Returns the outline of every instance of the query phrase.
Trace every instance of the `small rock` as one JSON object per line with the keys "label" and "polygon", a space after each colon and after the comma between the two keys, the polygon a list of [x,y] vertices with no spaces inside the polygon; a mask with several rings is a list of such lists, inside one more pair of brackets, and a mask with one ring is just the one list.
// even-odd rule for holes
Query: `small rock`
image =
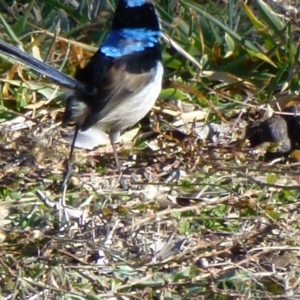
{"label": "small rock", "polygon": [[279,155],[287,153],[291,150],[291,143],[288,134],[288,128],[287,123],[285,119],[279,115],[273,115],[272,117],[266,120],[261,122],[262,121],[253,122],[249,124],[246,130],[246,138],[248,138],[250,142],[251,147],[255,147],[268,143],[269,145],[272,144],[267,150],[267,152],[275,153]]}

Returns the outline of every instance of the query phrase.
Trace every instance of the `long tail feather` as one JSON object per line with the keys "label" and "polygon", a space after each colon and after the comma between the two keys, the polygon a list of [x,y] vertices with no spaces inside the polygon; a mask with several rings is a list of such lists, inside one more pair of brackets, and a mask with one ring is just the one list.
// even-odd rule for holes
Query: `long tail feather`
{"label": "long tail feather", "polygon": [[15,60],[28,66],[34,70],[48,77],[55,83],[58,85],[66,88],[76,90],[74,89],[80,90],[83,88],[82,84],[75,79],[65,74],[45,63],[20,50],[19,49],[4,42],[0,40],[0,52],[5,55]]}

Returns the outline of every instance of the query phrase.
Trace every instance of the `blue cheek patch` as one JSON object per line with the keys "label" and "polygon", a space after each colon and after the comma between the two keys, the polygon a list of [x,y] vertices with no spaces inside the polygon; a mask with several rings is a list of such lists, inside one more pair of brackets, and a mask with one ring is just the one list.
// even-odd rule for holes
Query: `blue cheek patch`
{"label": "blue cheek patch", "polygon": [[149,48],[154,47],[156,43],[158,43],[161,33],[160,31],[155,31],[143,28],[138,29],[134,29],[124,28],[125,29],[116,30],[112,31],[106,39],[103,44],[100,48],[100,51],[107,56],[116,58],[125,55],[129,54],[133,52],[142,52],[145,48]]}
{"label": "blue cheek patch", "polygon": [[128,7],[137,7],[141,6],[147,2],[144,0],[125,0],[124,2],[126,3]]}

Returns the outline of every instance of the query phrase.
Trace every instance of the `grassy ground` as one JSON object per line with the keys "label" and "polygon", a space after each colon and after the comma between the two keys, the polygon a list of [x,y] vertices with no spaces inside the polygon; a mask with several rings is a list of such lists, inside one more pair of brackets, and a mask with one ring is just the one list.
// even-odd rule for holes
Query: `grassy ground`
{"label": "grassy ground", "polygon": [[[92,151],[76,150],[71,178],[66,197],[68,207],[59,211],[60,187],[73,126],[62,128],[60,124],[64,105],[63,95],[48,80],[21,66],[0,58],[0,121],[1,155],[0,200],[0,299],[300,299],[299,176],[299,163],[290,159],[264,162],[262,150],[249,149],[247,142],[238,142],[250,117],[260,111],[278,110],[291,101],[298,101],[299,80],[298,15],[290,6],[257,0],[248,5],[241,1],[215,2],[183,0],[179,1],[157,0],[165,36],[163,45],[165,74],[163,91],[151,113],[136,127],[127,131],[118,146],[128,190],[121,189],[118,184],[118,176],[110,146],[104,146]],[[83,65],[103,39],[107,31],[115,3],[108,1],[82,1],[77,10],[60,2],[32,0],[25,5],[20,1],[0,1],[0,38],[10,43],[22,45],[25,50],[70,74],[74,74],[77,65]],[[203,129],[203,122],[215,127],[215,132],[208,137]]]}

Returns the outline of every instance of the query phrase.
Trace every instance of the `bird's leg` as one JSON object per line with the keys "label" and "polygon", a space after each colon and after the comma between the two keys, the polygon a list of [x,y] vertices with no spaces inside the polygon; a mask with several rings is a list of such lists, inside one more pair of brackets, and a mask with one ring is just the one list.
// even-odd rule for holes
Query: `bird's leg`
{"label": "bird's leg", "polygon": [[127,186],[124,180],[121,168],[122,167],[119,160],[116,144],[115,144],[118,139],[120,135],[120,133],[118,132],[111,132],[109,135],[111,144],[113,149],[114,158],[118,169],[119,175],[119,182],[121,186],[123,189],[127,189]]}
{"label": "bird's leg", "polygon": [[120,132],[117,132],[113,131],[109,133],[109,137],[110,139],[111,145],[113,149],[114,158],[118,169],[118,171],[121,175],[121,165],[118,156],[117,149],[115,144],[118,139],[120,135]]}
{"label": "bird's leg", "polygon": [[118,169],[118,171],[120,175],[122,174],[120,161],[119,160],[117,150],[116,144],[111,140],[111,144],[113,149],[114,158]]}
{"label": "bird's leg", "polygon": [[62,204],[65,205],[65,197],[66,193],[67,185],[68,180],[71,173],[71,171],[70,162],[71,162],[75,146],[75,142],[79,131],[79,127],[80,126],[76,125],[70,150],[69,155],[65,163],[66,163],[66,170],[63,178],[62,187],[61,185],[62,191]]}

